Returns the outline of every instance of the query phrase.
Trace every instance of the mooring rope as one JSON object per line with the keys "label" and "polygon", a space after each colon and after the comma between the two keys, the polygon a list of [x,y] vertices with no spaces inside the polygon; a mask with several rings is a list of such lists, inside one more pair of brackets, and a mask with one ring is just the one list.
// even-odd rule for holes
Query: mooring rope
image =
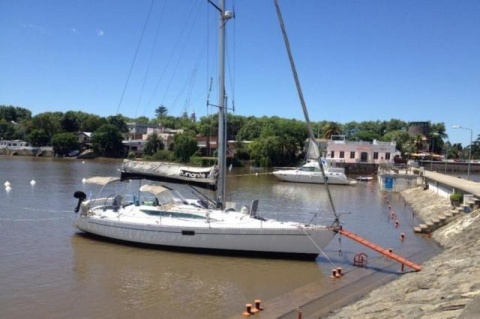
{"label": "mooring rope", "polygon": [[272,173],[270,172],[266,173],[257,173],[241,174],[231,175],[227,175],[227,179],[229,177],[237,177],[250,176],[267,175],[272,175]]}
{"label": "mooring rope", "polygon": [[42,212],[61,213],[69,213],[73,212],[73,208],[71,211],[63,210],[55,210],[43,209],[28,207],[13,205],[5,204],[1,203],[0,206],[4,206],[7,207],[16,208],[24,210],[35,211]]}
{"label": "mooring rope", "polygon": [[0,221],[4,221],[23,222],[28,222],[47,221],[58,220],[67,219],[71,219],[71,215],[70,217],[66,217],[50,218],[41,218],[37,219],[29,218],[17,218],[19,219],[11,218],[0,218]]}

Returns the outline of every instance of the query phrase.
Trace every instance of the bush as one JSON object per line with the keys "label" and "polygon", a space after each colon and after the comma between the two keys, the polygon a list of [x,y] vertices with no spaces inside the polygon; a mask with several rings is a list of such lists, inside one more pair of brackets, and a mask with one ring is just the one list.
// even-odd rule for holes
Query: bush
{"label": "bush", "polygon": [[175,162],[175,157],[172,151],[164,150],[158,150],[156,153],[150,156],[144,156],[145,161],[146,160],[153,161],[158,161]]}
{"label": "bush", "polygon": [[450,200],[453,207],[459,206],[460,203],[463,202],[463,195],[462,193],[454,192],[454,193],[450,195]]}
{"label": "bush", "polygon": [[209,157],[205,157],[193,156],[190,159],[189,164],[193,166],[205,167],[209,167],[215,165],[217,160],[216,158]]}

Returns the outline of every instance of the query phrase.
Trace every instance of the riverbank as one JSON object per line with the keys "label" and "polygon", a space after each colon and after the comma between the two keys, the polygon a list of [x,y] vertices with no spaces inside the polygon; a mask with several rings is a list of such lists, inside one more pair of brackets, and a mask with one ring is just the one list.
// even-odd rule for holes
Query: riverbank
{"label": "riverbank", "polygon": [[[346,318],[439,318],[480,318],[480,269],[478,265],[480,261],[480,210],[478,209],[470,213],[463,214],[453,221],[433,233],[431,237],[443,247],[443,251],[423,264],[423,269],[419,272],[404,274],[399,278],[372,291],[359,301],[335,312],[328,317],[333,319]],[[405,200],[422,219],[426,220],[450,209],[450,204],[448,200],[435,194],[434,192],[420,188],[407,189],[401,193]]]}

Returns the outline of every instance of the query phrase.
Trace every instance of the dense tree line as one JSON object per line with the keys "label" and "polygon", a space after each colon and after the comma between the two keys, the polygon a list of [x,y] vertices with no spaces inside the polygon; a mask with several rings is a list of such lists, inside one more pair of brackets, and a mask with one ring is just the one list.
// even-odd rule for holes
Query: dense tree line
{"label": "dense tree line", "polygon": [[[155,117],[151,119],[147,117],[129,118],[119,115],[103,117],[78,111],[56,112],[46,112],[35,115],[25,108],[0,105],[0,139],[9,140],[22,139],[34,146],[52,145],[58,155],[65,155],[79,147],[76,132],[92,132],[92,148],[98,155],[113,157],[124,156],[122,142],[122,134],[128,131],[126,123],[131,122],[150,124],[159,124],[164,128],[181,129],[185,132],[176,138],[173,145],[168,145],[155,134],[148,137],[145,147],[145,155],[155,159],[187,161],[193,156],[198,155],[195,142],[195,136],[217,136],[218,130],[217,115],[204,116],[197,121],[194,115],[170,116],[165,106],[158,107],[155,111]],[[280,166],[291,165],[303,159],[302,152],[307,135],[306,125],[304,121],[275,117],[258,117],[227,114],[227,139],[236,141],[236,157],[241,160],[250,160],[257,165],[266,166]],[[312,123],[316,137],[329,139],[334,135],[344,135],[348,141],[395,141],[399,150],[405,155],[421,151],[432,151],[438,154],[445,154],[450,158],[465,158],[469,148],[463,148],[461,144],[451,144],[445,141],[447,137],[444,123],[430,123],[430,136],[412,136],[407,133],[408,122],[397,119],[386,121],[373,121],[340,123],[329,121],[321,121]],[[472,157],[480,158],[480,138],[472,144]]]}

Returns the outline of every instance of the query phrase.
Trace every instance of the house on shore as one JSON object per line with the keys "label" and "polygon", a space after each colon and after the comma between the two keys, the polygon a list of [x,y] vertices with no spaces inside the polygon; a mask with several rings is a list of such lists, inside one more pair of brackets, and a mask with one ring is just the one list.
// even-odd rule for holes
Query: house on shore
{"label": "house on shore", "polygon": [[376,164],[392,162],[395,157],[402,155],[396,148],[396,141],[388,142],[383,142],[375,140],[373,142],[361,141],[346,141],[345,136],[341,135],[334,135],[327,143],[327,150],[326,158],[333,162],[342,163],[365,163]]}

